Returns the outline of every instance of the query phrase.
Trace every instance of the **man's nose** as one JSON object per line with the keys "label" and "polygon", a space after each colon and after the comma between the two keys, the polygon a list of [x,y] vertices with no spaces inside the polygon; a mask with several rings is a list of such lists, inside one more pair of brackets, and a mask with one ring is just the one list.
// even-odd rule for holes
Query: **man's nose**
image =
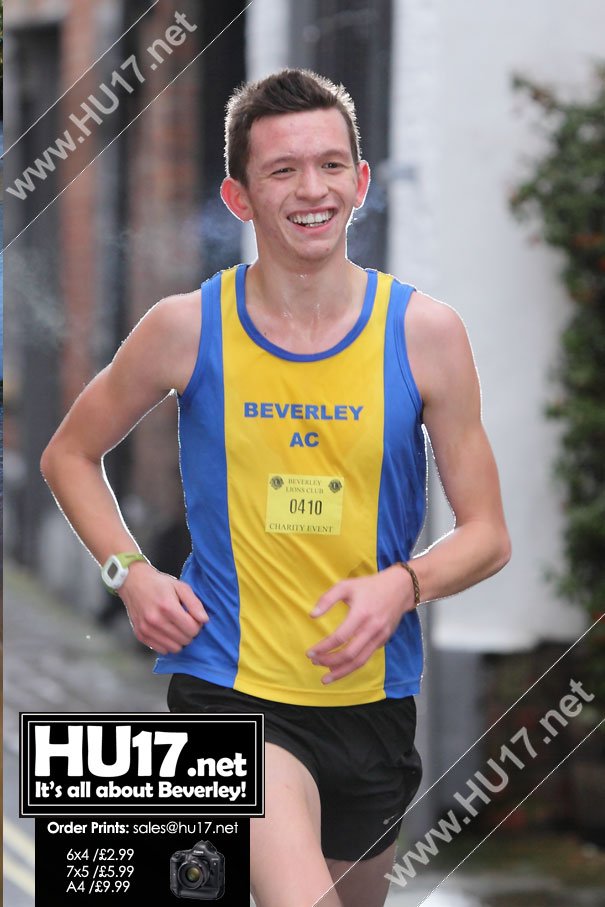
{"label": "man's nose", "polygon": [[297,195],[302,198],[313,199],[319,199],[325,196],[327,189],[326,181],[323,172],[314,166],[302,169],[297,187]]}

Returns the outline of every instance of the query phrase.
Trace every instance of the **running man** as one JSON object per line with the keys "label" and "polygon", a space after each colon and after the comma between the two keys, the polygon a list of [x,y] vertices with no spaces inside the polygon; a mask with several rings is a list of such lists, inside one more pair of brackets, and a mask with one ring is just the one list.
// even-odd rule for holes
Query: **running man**
{"label": "running man", "polygon": [[[158,301],[137,325],[106,368],[82,392],[44,452],[41,468],[62,510],[103,571],[104,581],[121,596],[137,638],[158,653],[155,671],[172,674],[168,700],[171,711],[264,711],[266,732],[266,816],[251,821],[251,885],[259,907],[374,907],[384,905],[400,821],[420,782],[421,766],[414,744],[416,696],[423,666],[417,604],[452,595],[501,570],[510,554],[496,465],[481,420],[479,384],[465,327],[454,310],[386,274],[360,268],[346,257],[346,237],[353,210],[362,206],[371,179],[368,164],[362,160],[353,102],[344,88],[305,70],[286,70],[236,90],[227,107],[223,202],[240,221],[253,223],[259,252],[255,262],[218,273],[198,290]],[[102,459],[169,393],[178,394],[181,467],[192,551],[179,579],[159,572],[142,556],[106,480]],[[455,529],[410,561],[424,519],[426,475],[425,430],[429,435],[440,476],[455,517]]]}

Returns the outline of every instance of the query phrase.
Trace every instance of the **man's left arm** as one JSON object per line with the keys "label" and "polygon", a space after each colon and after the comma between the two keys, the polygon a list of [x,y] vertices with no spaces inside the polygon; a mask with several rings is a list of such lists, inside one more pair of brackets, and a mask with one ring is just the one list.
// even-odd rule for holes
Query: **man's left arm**
{"label": "man's left arm", "polygon": [[[452,309],[417,292],[412,299],[406,319],[406,332],[410,364],[424,404],[423,416],[444,490],[455,517],[454,529],[409,563],[417,577],[422,602],[447,597],[468,588],[500,570],[510,559],[510,543],[503,511],[497,467],[482,423],[480,387],[469,341],[462,321]],[[349,613],[337,629],[307,653],[313,662],[330,668],[322,682],[327,683],[347,675],[365,663],[372,654],[390,638],[404,613],[415,608],[414,591],[411,576],[397,564],[371,576],[340,581],[320,598],[311,614],[318,617],[340,600],[348,605]]]}

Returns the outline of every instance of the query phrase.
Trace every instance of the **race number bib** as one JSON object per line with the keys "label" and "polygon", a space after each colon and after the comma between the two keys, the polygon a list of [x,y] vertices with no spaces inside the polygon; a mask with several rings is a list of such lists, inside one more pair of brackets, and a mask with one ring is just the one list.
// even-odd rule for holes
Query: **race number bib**
{"label": "race number bib", "polygon": [[340,535],[341,525],[344,490],[344,479],[339,476],[328,476],[281,474],[268,474],[266,519],[265,530],[271,533]]}

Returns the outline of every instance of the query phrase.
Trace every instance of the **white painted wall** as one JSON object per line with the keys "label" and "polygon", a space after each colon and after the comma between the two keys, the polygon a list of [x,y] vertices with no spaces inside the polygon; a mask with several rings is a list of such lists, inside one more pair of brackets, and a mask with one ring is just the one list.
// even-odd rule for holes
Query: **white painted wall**
{"label": "white painted wall", "polygon": [[[526,162],[541,153],[541,139],[533,126],[538,114],[511,89],[511,75],[518,71],[574,96],[585,93],[590,77],[590,60],[605,57],[605,8],[599,0],[509,0],[505,3],[486,3],[482,0],[395,0],[393,88],[391,215],[390,271],[457,308],[467,324],[481,378],[485,422],[500,468],[506,512],[513,541],[513,560],[500,575],[450,600],[434,604],[434,641],[438,646],[500,652],[531,647],[539,641],[575,639],[584,626],[583,615],[557,600],[543,576],[547,567],[555,567],[561,551],[561,510],[550,468],[556,452],[555,428],[542,417],[552,389],[548,376],[556,357],[558,333],[572,310],[558,279],[559,259],[551,250],[527,241],[532,230],[517,223],[509,212],[508,197],[523,175]],[[432,510],[433,531],[444,532],[452,525],[448,508],[440,501]],[[415,179],[397,179],[397,162],[415,169]]]}

